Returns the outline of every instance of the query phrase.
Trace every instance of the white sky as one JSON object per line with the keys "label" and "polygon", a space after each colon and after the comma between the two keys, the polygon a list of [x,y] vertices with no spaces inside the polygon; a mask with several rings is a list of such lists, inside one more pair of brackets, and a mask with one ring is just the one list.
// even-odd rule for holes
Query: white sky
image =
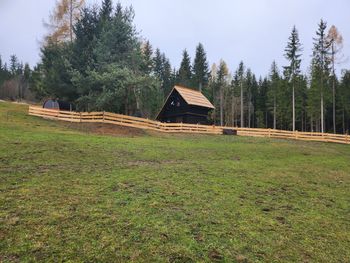
{"label": "white sky", "polygon": [[[206,0],[120,0],[124,6],[132,4],[136,12],[135,23],[142,36],[150,40],[154,47],[159,47],[170,59],[172,66],[178,67],[181,59],[182,49],[187,48],[193,60],[196,45],[200,42],[204,44],[210,64],[218,61],[222,58],[226,61],[231,71],[235,71],[240,59],[258,75],[266,75],[269,70],[272,60],[276,60],[280,67],[286,64],[283,54],[292,26],[295,24],[299,32],[304,51],[303,56],[302,67],[305,71],[309,64],[312,46],[312,40],[321,17],[328,22],[329,27],[333,24],[339,29],[344,39],[344,46],[343,53],[347,59],[350,55],[350,0],[225,0],[210,1]],[[56,0],[0,0],[0,53],[3,60],[8,61],[11,54],[15,54],[24,62],[29,62],[32,67],[40,60],[40,42],[45,32],[42,21],[46,19],[54,6]],[[350,68],[350,60],[348,59],[337,68]],[[101,3],[97,0],[87,0],[88,3]]]}

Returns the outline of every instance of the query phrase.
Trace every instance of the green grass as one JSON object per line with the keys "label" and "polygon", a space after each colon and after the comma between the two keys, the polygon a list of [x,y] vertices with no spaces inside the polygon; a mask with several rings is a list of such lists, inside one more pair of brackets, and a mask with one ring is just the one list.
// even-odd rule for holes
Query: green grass
{"label": "green grass", "polygon": [[27,106],[0,102],[0,262],[66,261],[79,262],[263,262],[350,262],[350,146],[343,145],[230,136],[203,136],[146,134],[134,137],[105,136],[81,132],[64,123],[50,121],[26,115]]}

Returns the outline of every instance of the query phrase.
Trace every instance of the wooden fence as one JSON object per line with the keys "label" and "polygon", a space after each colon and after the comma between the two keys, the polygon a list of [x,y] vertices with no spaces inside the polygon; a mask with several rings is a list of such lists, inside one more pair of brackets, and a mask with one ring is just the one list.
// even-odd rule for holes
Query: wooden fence
{"label": "wooden fence", "polygon": [[227,127],[207,125],[176,123],[164,123],[147,119],[112,113],[106,112],[80,112],[62,111],[50,109],[45,109],[41,107],[33,106],[29,106],[29,115],[31,115],[50,119],[81,123],[86,123],[90,122],[95,123],[106,123],[137,128],[169,133],[186,133],[209,134],[223,134],[223,129],[232,129],[237,130],[237,135],[242,136],[267,137],[272,138],[292,139],[310,141],[331,142],[347,144],[350,144],[350,135],[310,132],[302,132],[271,129],[249,128]]}

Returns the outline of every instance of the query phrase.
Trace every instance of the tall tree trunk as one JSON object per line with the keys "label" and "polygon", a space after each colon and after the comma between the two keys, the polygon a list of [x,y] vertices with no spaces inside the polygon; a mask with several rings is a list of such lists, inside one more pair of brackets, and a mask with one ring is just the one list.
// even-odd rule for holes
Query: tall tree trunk
{"label": "tall tree trunk", "polygon": [[343,129],[343,134],[345,134],[345,111],[343,106],[342,115],[342,121],[343,119],[342,123]]}
{"label": "tall tree trunk", "polygon": [[243,84],[242,79],[240,84],[241,90],[241,127],[244,127],[244,112],[243,97]]}
{"label": "tall tree trunk", "polygon": [[301,128],[302,132],[304,132],[304,111],[302,111],[301,116],[301,123],[302,127]]}
{"label": "tall tree trunk", "polygon": [[321,132],[324,133],[324,102],[323,93],[321,90]]}
{"label": "tall tree trunk", "polygon": [[336,133],[336,112],[335,97],[335,85],[334,74],[333,77],[332,86],[333,98],[333,132]]}
{"label": "tall tree trunk", "polygon": [[70,42],[73,42],[73,0],[70,0],[70,14],[69,12],[70,18],[70,29],[69,27],[70,33]]}
{"label": "tall tree trunk", "polygon": [[274,94],[274,111],[273,109],[274,114],[273,127],[273,129],[276,129],[276,94]]}
{"label": "tall tree trunk", "polygon": [[295,131],[295,88],[294,81],[293,79],[292,90],[293,88],[292,92],[293,94],[292,93],[292,98],[293,102],[292,100],[293,114],[293,131]]}
{"label": "tall tree trunk", "polygon": [[251,94],[249,90],[249,94],[248,109],[248,127],[251,128]]}
{"label": "tall tree trunk", "polygon": [[334,62],[335,56],[334,47],[334,43],[333,41],[331,46],[332,48],[332,75],[333,73],[332,79],[332,83],[333,107],[333,132],[336,133],[336,113],[335,96],[335,69]]}
{"label": "tall tree trunk", "polygon": [[231,106],[232,122],[232,126],[235,126],[235,111],[234,98],[234,94],[232,94],[232,99],[231,97],[232,101]]}
{"label": "tall tree trunk", "polygon": [[313,123],[313,115],[311,115],[310,120],[310,131],[313,132],[314,131],[313,126],[314,128]]}
{"label": "tall tree trunk", "polygon": [[224,87],[220,86],[220,125],[223,126],[223,88]]}

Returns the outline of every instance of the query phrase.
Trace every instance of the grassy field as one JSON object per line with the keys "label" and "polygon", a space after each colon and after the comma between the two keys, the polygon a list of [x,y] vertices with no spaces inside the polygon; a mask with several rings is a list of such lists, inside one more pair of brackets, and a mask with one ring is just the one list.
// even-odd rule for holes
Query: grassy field
{"label": "grassy field", "polygon": [[350,262],[350,146],[342,145],[230,136],[215,136],[163,135],[132,131],[132,137],[124,133],[116,136],[88,133],[86,129],[64,123],[50,121],[26,115],[27,106],[0,102],[0,262],[66,261],[77,262],[281,262]]}

